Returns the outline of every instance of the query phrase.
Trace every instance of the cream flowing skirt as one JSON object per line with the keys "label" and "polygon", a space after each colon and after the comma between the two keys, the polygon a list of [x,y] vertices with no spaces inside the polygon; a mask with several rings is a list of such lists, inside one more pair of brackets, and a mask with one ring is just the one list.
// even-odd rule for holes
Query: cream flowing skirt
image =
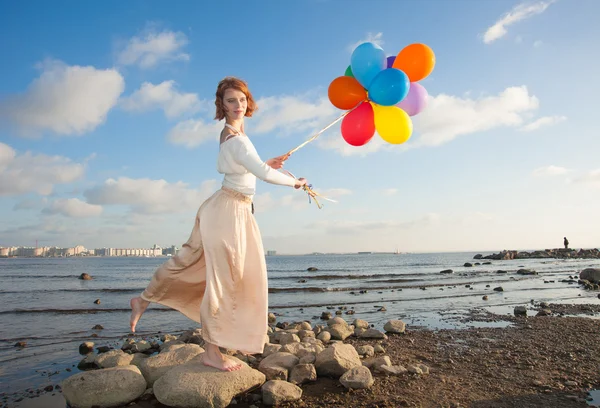
{"label": "cream flowing skirt", "polygon": [[145,300],[158,303],[177,310],[202,325],[202,335],[205,341],[228,349],[260,354],[267,339],[268,288],[265,256],[260,231],[251,210],[252,201],[248,196],[230,189],[221,188],[202,204],[197,214],[194,227],[189,238],[180,251],[156,270],[150,283],[141,296]]}

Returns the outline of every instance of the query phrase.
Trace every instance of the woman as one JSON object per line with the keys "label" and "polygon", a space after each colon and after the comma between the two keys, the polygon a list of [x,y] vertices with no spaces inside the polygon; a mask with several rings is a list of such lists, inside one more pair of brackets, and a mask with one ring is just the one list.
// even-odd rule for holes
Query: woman
{"label": "woman", "polygon": [[224,175],[222,187],[201,205],[190,237],[178,253],[157,269],[149,285],[140,296],[132,299],[130,303],[132,310],[130,324],[133,333],[139,319],[152,301],[178,310],[191,319],[202,323],[202,335],[205,341],[204,364],[226,371],[238,370],[241,366],[219,351],[219,347],[250,353],[261,353],[267,336],[268,292],[266,266],[261,236],[253,214],[252,198],[255,193],[256,177],[270,183],[299,188],[307,184],[305,179],[296,179],[277,171],[288,157],[282,156],[262,162],[253,145],[244,132],[244,117],[250,117],[257,108],[246,83],[238,78],[227,77],[219,83],[216,93],[216,120],[226,119],[220,138],[220,148],[217,161],[217,170]]}

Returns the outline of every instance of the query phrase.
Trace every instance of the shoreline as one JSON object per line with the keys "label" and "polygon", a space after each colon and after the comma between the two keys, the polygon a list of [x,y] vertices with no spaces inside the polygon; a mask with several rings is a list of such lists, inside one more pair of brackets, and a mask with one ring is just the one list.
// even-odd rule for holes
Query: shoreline
{"label": "shoreline", "polygon": [[[374,373],[375,384],[369,389],[348,391],[335,379],[318,377],[317,381],[302,385],[302,400],[286,403],[288,407],[316,408],[324,405],[334,407],[443,407],[506,408],[515,406],[524,407],[583,407],[589,391],[600,388],[600,379],[596,374],[600,361],[600,356],[595,353],[595,346],[600,340],[600,305],[594,304],[537,304],[528,306],[529,316],[499,315],[476,309],[467,315],[456,317],[463,323],[471,322],[480,323],[507,322],[506,327],[478,327],[434,330],[408,326],[403,334],[388,334],[388,339],[377,340],[348,337],[344,343],[355,346],[380,344],[394,365],[426,364],[431,372],[426,375],[404,373],[397,376]],[[6,407],[25,408],[63,408],[66,402],[59,392],[41,392],[38,398],[25,398],[17,402],[12,398],[2,400]],[[265,407],[257,398],[261,394],[259,389],[236,398],[236,408]],[[127,406],[142,408],[165,406],[150,398]],[[551,316],[535,316],[541,309],[551,309]]]}

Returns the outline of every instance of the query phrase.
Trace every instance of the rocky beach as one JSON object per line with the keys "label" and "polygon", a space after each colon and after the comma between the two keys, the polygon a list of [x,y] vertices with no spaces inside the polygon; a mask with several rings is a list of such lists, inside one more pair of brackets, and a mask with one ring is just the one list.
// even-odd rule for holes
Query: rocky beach
{"label": "rocky beach", "polygon": [[[225,373],[203,365],[203,342],[200,329],[183,332],[179,335],[158,334],[143,337],[127,336],[117,343],[107,344],[82,343],[78,350],[84,357],[77,368],[84,370],[51,387],[27,393],[36,395],[52,393],[53,397],[24,399],[25,395],[1,395],[3,407],[59,407],[68,402],[71,407],[222,407],[255,408],[269,406],[300,407],[482,407],[582,407],[587,405],[590,391],[600,388],[600,357],[594,347],[600,340],[600,305],[550,304],[532,301],[527,307],[517,306],[511,315],[497,315],[477,308],[457,319],[474,323],[504,322],[506,327],[430,330],[408,327],[401,320],[390,320],[381,328],[361,319],[346,320],[339,315],[316,323],[277,321],[275,314],[270,314],[269,340],[262,354],[248,355],[228,353],[243,363],[243,368],[236,372]],[[600,269],[583,271],[579,284],[596,283]]]}
{"label": "rocky beach", "polygon": [[[420,326],[414,318],[398,312],[394,302],[361,303],[364,298],[382,291],[356,291],[354,303],[328,304],[292,313],[288,308],[269,315],[269,339],[262,354],[244,355],[225,350],[243,363],[243,370],[225,374],[202,364],[204,345],[200,329],[159,331],[115,337],[107,334],[110,328],[97,324],[76,337],[82,339],[77,346],[70,342],[70,355],[80,354],[79,363],[71,357],[72,364],[52,363],[49,369],[35,371],[47,380],[42,385],[0,394],[0,407],[34,408],[83,407],[241,407],[245,408],[273,406],[300,407],[559,407],[583,407],[589,404],[590,393],[600,388],[597,372],[600,362],[594,347],[600,339],[600,306],[597,302],[600,279],[600,268],[587,267],[575,273],[561,263],[549,272],[536,270],[552,263],[509,265],[496,260],[492,266],[480,262],[431,272],[431,276],[451,277],[453,283],[430,283],[423,286],[408,283],[405,289],[388,290],[389,295],[408,296],[409,291],[460,291],[461,295],[447,298],[456,303],[465,296],[479,299],[478,304],[458,310],[456,304],[436,313],[442,315],[447,328]],[[563,287],[580,298],[554,303],[539,295],[548,284]],[[522,287],[539,280],[542,289],[527,289],[528,301],[489,307],[485,305],[500,297],[508,300],[514,292],[523,300]],[[21,340],[10,344],[15,356],[35,346]],[[485,277],[469,284],[456,284],[456,278]],[[473,275],[469,270],[494,267]],[[103,277],[97,274],[93,279],[81,282],[93,282]],[[315,266],[311,274],[323,273]],[[478,253],[470,258],[481,259]]]}

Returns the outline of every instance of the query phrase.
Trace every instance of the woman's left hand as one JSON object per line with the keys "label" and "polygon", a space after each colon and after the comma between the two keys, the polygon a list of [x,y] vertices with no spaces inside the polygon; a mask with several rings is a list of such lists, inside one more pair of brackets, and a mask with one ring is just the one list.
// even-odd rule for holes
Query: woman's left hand
{"label": "woman's left hand", "polygon": [[279,169],[283,167],[285,161],[289,158],[289,154],[285,154],[287,155],[284,155],[273,158],[267,160],[266,163],[268,165],[274,169]]}

